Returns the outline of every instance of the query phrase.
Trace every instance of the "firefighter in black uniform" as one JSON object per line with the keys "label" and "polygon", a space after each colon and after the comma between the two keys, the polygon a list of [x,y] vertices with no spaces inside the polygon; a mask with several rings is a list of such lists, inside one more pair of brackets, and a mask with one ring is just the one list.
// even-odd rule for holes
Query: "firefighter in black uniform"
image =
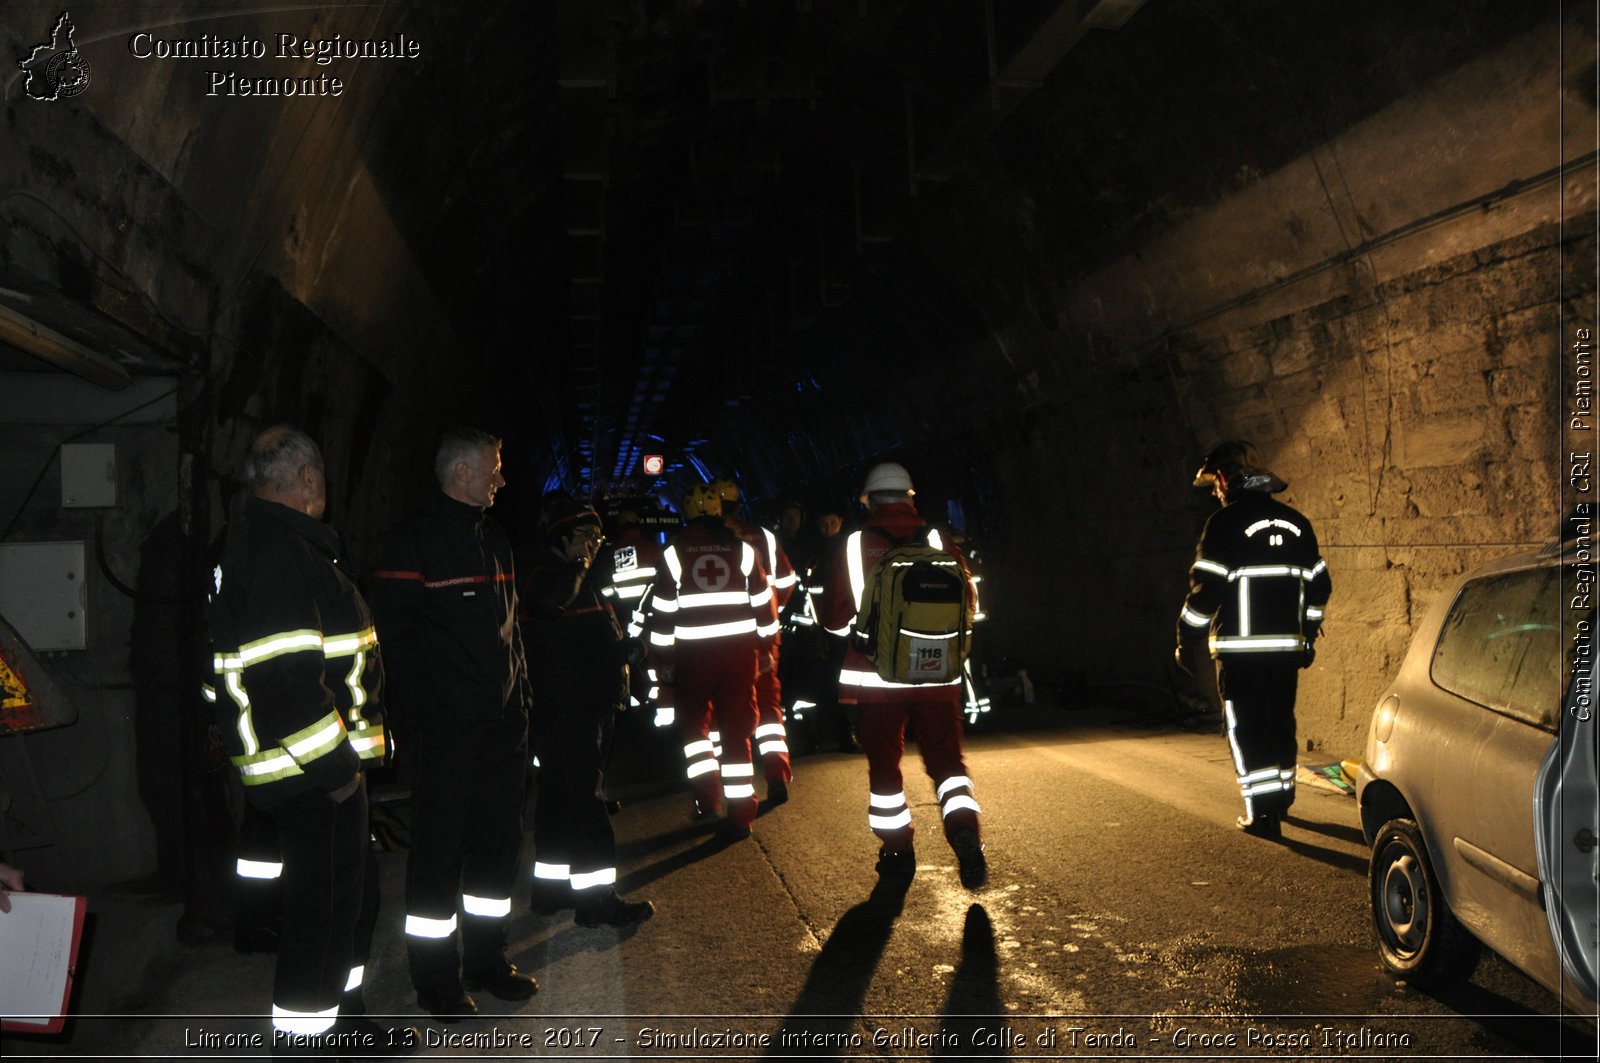
{"label": "firefighter in black uniform", "polygon": [[217,707],[220,729],[251,804],[274,822],[282,866],[283,930],[277,951],[272,1008],[275,1050],[356,1049],[364,1037],[388,1049],[417,1046],[415,1030],[389,1032],[361,1018],[360,982],[376,910],[377,875],[368,853],[365,769],[381,762],[387,750],[381,703],[382,669],[371,614],[356,587],[339,567],[340,541],[321,519],[326,507],[323,461],[315,442],[297,429],[281,424],[263,431],[254,441],[244,471],[249,494],[235,512],[215,578],[210,614],[215,685],[205,692]]}
{"label": "firefighter in black uniform", "polygon": [[603,794],[605,765],[616,718],[628,696],[629,665],[642,665],[645,645],[638,638],[625,638],[617,618],[598,587],[593,566],[604,539],[598,514],[578,501],[553,505],[542,532],[543,544],[525,575],[521,600],[526,611],[528,637],[549,663],[534,676],[533,727],[539,759],[534,835],[536,849],[531,906],[545,915],[573,907],[577,924],[587,927],[632,925],[649,918],[655,910],[649,901],[628,902],[618,895],[615,839]]}
{"label": "firefighter in black uniform", "polygon": [[1245,810],[1236,824],[1250,834],[1273,839],[1281,835],[1281,819],[1294,800],[1297,749],[1294,710],[1299,669],[1310,666],[1332,584],[1309,519],[1271,496],[1287,487],[1283,480],[1253,464],[1250,443],[1235,441],[1217,445],[1204,459],[1193,485],[1211,489],[1223,506],[1206,523],[1190,573],[1190,589],[1177,624],[1177,663],[1191,674],[1199,645],[1206,640],[1215,663],[1229,740]]}
{"label": "firefighter in black uniform", "polygon": [[514,565],[508,537],[486,514],[503,480],[498,438],[472,429],[452,429],[444,435],[434,465],[440,488],[426,509],[394,529],[372,576],[373,606],[380,634],[389,650],[391,698],[402,750],[414,767],[412,845],[407,867],[406,932],[411,973],[421,1007],[443,1022],[477,1014],[477,1005],[466,990],[483,990],[503,1000],[528,1000],[539,988],[534,978],[518,971],[505,955],[511,895],[522,837],[521,811],[527,767],[528,673],[518,623]]}

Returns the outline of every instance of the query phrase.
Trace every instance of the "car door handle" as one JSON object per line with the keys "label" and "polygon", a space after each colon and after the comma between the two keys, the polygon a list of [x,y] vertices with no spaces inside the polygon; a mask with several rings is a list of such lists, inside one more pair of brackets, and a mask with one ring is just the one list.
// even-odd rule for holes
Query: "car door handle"
{"label": "car door handle", "polygon": [[1600,840],[1586,827],[1579,830],[1573,839],[1573,843],[1581,852],[1586,853],[1593,851]]}

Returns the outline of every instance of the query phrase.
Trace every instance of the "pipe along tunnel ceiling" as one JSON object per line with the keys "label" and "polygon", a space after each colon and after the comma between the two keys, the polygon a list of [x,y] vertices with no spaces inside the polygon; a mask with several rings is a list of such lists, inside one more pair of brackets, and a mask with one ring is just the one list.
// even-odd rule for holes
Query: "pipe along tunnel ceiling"
{"label": "pipe along tunnel ceiling", "polygon": [[[95,366],[0,336],[1,370],[66,369],[109,389],[146,375],[178,377],[185,450],[223,471],[261,423],[294,419],[324,439],[336,494],[330,511],[360,543],[422,488],[434,433],[452,420],[479,423],[506,436],[512,524],[549,488],[670,495],[701,472],[737,475],[758,504],[795,494],[814,506],[844,503],[873,459],[904,459],[928,503],[1020,560],[1055,542],[1054,594],[1087,578],[1120,600],[1163,603],[1137,623],[1162,633],[1205,502],[1185,490],[1198,450],[1223,437],[1254,439],[1328,537],[1368,546],[1538,541],[1553,525],[1559,489],[1542,456],[1555,452],[1554,370],[1526,368],[1555,347],[1560,314],[1593,306],[1592,282],[1571,266],[1593,242],[1592,202],[1565,202],[1559,170],[1593,156],[1593,5],[1489,0],[736,0],[449,4],[400,1],[271,11],[213,3],[73,3],[68,12],[87,82],[51,100],[9,66],[0,150],[0,307],[60,333]],[[61,5],[10,0],[0,12],[0,42],[21,60],[51,40]],[[1409,589],[1374,585],[1364,624],[1389,655],[1410,623]],[[382,42],[396,58],[299,57],[313,41]],[[666,456],[663,478],[639,475],[647,453]],[[1429,586],[1458,560],[1418,563]]]}

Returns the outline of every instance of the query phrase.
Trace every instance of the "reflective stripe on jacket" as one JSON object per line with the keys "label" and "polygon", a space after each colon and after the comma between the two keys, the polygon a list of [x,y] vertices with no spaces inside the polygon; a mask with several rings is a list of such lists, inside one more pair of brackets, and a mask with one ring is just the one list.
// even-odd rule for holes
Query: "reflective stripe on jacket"
{"label": "reflective stripe on jacket", "polygon": [[662,554],[663,574],[655,583],[649,625],[651,646],[669,653],[676,645],[726,639],[748,640],[753,644],[769,642],[778,630],[778,617],[772,589],[753,548],[735,536],[718,518],[702,518],[689,522]]}
{"label": "reflective stripe on jacket", "polygon": [[1190,589],[1179,618],[1180,643],[1191,646],[1205,633],[1211,655],[1300,654],[1316,638],[1331,591],[1331,580],[1310,522],[1302,514],[1263,492],[1241,491],[1207,521],[1190,572]]}
{"label": "reflective stripe on jacket", "polygon": [[218,566],[210,616],[215,686],[211,693],[228,753],[253,799],[268,806],[312,787],[331,793],[350,781],[361,760],[379,760],[387,753],[382,710],[382,669],[372,617],[358,590],[337,565],[338,537],[324,524],[286,506],[247,497]]}

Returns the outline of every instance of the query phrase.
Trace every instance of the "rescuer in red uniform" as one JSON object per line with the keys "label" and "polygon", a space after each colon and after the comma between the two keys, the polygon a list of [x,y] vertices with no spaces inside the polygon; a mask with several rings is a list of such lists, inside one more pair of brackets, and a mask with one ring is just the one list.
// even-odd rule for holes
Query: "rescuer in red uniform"
{"label": "rescuer in red uniform", "polygon": [[[912,816],[904,790],[901,762],[907,725],[912,724],[925,769],[933,781],[939,802],[945,836],[958,858],[960,881],[971,890],[987,883],[987,864],[979,826],[979,811],[962,752],[962,678],[939,684],[902,684],[883,679],[861,651],[852,645],[846,652],[839,679],[839,702],[860,705],[859,742],[869,762],[869,825],[882,843],[877,868],[881,877],[908,878],[915,874]],[[848,536],[829,561],[818,604],[819,623],[833,636],[847,636],[856,620],[867,575],[890,548],[900,542],[924,542],[953,556],[966,574],[964,557],[919,516],[913,504],[914,487],[908,471],[897,463],[883,463],[872,468],[866,477],[862,499],[871,510],[863,529]],[[976,602],[968,578],[968,602]]]}
{"label": "rescuer in red uniform", "polygon": [[[709,815],[720,801],[725,805],[727,837],[746,838],[757,811],[751,741],[758,720],[754,692],[758,661],[777,631],[778,619],[772,592],[755,550],[736,536],[723,521],[720,496],[710,485],[698,485],[685,496],[683,511],[689,522],[662,554],[663,573],[655,584],[649,641],[662,660],[662,703],[674,707],[699,815]],[[710,734],[713,718],[720,734],[721,752],[717,751]]]}
{"label": "rescuer in red uniform", "polygon": [[[754,736],[756,755],[761,763],[767,786],[765,804],[772,808],[788,800],[788,784],[793,778],[792,762],[788,745],[783,700],[779,674],[781,632],[773,638],[758,663],[755,692],[759,720]],[[766,572],[777,610],[781,614],[798,585],[798,578],[788,556],[773,532],[742,518],[732,509],[740,500],[740,489],[730,480],[723,479],[712,482],[721,499],[724,518],[738,537],[756,550],[758,558]]]}

